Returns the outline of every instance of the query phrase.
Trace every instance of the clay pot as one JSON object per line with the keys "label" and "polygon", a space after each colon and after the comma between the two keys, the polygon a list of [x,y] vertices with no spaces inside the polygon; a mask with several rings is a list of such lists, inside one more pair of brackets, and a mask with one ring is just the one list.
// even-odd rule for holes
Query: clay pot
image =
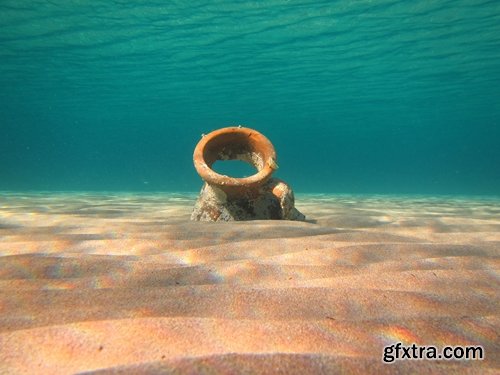
{"label": "clay pot", "polygon": [[[202,137],[195,149],[193,157],[195,168],[205,182],[190,218],[197,221],[219,221],[271,219],[304,220],[305,218],[294,206],[294,195],[292,190],[284,181],[270,177],[277,168],[275,150],[270,141],[263,135],[255,130],[239,126],[224,128],[212,132]],[[220,174],[211,169],[216,160],[236,160],[244,161],[254,166],[257,171],[254,175],[243,178],[236,178]]]}
{"label": "clay pot", "polygon": [[[271,176],[275,169],[277,169],[275,149],[269,140],[263,135],[257,131],[246,127],[227,127],[212,132],[203,136],[195,148],[193,157],[195,168],[203,180],[209,185],[220,189],[229,197],[242,197],[253,198],[258,192],[258,188],[264,184]],[[237,178],[219,174],[211,168],[216,160],[242,160],[254,166],[257,171],[254,175],[242,178]]]}

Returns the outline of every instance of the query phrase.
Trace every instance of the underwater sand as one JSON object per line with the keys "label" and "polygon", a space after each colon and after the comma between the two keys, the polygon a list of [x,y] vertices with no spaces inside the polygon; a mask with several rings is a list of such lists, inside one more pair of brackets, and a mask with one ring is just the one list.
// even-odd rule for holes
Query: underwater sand
{"label": "underwater sand", "polygon": [[[309,195],[297,196],[297,206],[311,222],[262,221],[223,223],[201,223],[188,221],[196,194],[106,194],[50,193],[28,194],[1,193],[0,204],[0,374],[50,374],[88,372],[117,373],[266,373],[335,373],[447,372],[496,373],[500,370],[499,330],[500,326],[500,201],[492,199],[471,199],[385,196]],[[382,362],[383,346],[395,343],[430,345],[483,345],[486,358],[482,361],[405,361],[389,365]]]}

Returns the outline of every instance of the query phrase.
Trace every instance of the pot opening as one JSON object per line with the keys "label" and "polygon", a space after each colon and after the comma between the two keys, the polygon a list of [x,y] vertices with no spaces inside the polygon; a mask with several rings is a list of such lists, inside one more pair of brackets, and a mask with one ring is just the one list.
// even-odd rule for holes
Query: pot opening
{"label": "pot opening", "polygon": [[258,172],[257,168],[252,164],[242,160],[232,159],[234,160],[216,160],[212,166],[212,170],[221,175],[225,175],[234,178],[243,178],[251,176]]}

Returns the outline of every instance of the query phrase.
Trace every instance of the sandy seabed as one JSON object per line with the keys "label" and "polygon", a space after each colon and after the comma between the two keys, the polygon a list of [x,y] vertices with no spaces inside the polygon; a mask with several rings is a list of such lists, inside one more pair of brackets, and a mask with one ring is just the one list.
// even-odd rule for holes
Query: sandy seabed
{"label": "sandy seabed", "polygon": [[[132,373],[137,374],[176,373],[202,374],[413,373],[498,373],[500,369],[500,199],[476,198],[322,195],[298,195],[297,206],[307,217],[309,222],[265,221],[221,223],[189,222],[189,217],[196,194],[0,193],[0,374]],[[482,345],[485,360],[398,361],[386,365],[382,360],[384,346],[396,343],[437,346]]]}

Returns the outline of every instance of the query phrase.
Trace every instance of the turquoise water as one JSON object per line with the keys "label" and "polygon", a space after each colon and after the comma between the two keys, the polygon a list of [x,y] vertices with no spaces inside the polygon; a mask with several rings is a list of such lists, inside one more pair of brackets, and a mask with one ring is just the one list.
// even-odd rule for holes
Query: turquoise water
{"label": "turquoise water", "polygon": [[197,191],[202,184],[192,165],[192,152],[202,133],[238,123],[259,130],[271,139],[277,150],[280,168],[275,176],[285,179],[297,192],[431,194],[500,194],[500,1],[461,0],[409,1],[133,1],[1,0],[0,11],[0,190]]}

